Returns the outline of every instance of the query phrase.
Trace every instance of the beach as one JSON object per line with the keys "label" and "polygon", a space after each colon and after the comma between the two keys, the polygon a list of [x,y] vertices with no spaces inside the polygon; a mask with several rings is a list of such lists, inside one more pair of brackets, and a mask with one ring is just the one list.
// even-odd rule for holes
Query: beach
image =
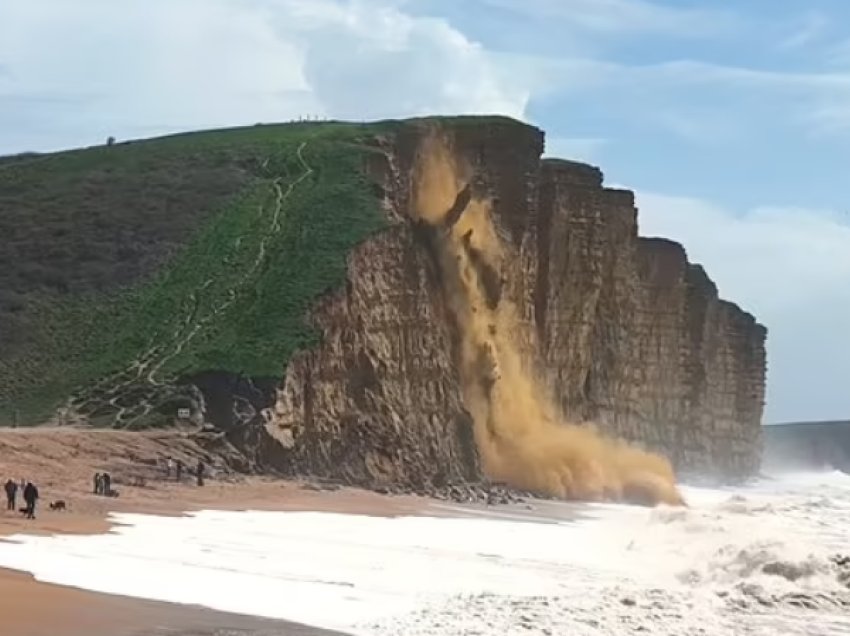
{"label": "beach", "polygon": [[0,569],[0,618],[3,636],[165,636],[219,636],[332,636],[339,633],[277,620],[268,620],[214,611],[203,608],[167,603],[160,603],[112,595],[92,593],[68,587],[41,583],[26,574]]}
{"label": "beach", "polygon": [[[254,618],[177,604],[152,602],[107,594],[101,594],[40,582],[27,574],[0,568],[0,613],[3,636],[152,636],[162,634],[196,636],[216,635],[263,636],[318,636],[336,633],[283,621]],[[258,510],[322,510],[368,514],[399,514],[413,512],[413,502],[394,501],[389,498],[358,491],[317,492],[304,490],[294,484],[250,479],[238,484],[221,484],[210,481],[202,490],[190,485],[164,487],[120,500],[105,501],[87,493],[69,498],[70,512],[56,512],[40,509],[35,520],[26,520],[19,514],[3,511],[0,515],[0,540],[14,534],[42,535],[65,534],[99,534],[109,531],[108,512],[118,511],[162,515],[178,515],[198,509],[239,510],[247,508]]]}
{"label": "beach", "polygon": [[[420,497],[383,495],[318,483],[246,478],[216,470],[205,486],[164,480],[160,448],[200,452],[153,435],[69,432],[55,433],[0,433],[0,468],[39,478],[44,504],[60,496],[69,503],[67,513],[41,508],[34,521],[15,513],[0,513],[0,565],[0,608],[4,636],[284,636],[333,633],[360,636],[550,635],[621,636],[638,632],[661,636],[732,636],[780,633],[792,636],[836,636],[850,634],[850,565],[843,559],[850,508],[850,478],[837,472],[768,479],[737,489],[683,487],[691,505],[687,510],[531,500],[509,505],[454,504]],[[99,497],[90,492],[90,474],[104,468],[116,475],[120,498]],[[144,476],[131,484],[127,476]]]}
{"label": "beach", "polygon": [[[0,542],[11,536],[98,535],[109,532],[115,521],[108,518],[112,513],[179,517],[198,511],[308,511],[391,517],[427,515],[431,517],[480,517],[538,521],[569,517],[575,513],[569,508],[543,512],[536,520],[534,507],[527,504],[492,507],[481,505],[456,505],[413,496],[392,496],[316,483],[237,475],[222,465],[220,456],[208,452],[187,435],[179,432],[133,432],[38,428],[0,430],[0,481],[31,479],[39,486],[41,498],[35,520],[28,520],[18,512],[0,511]],[[336,633],[289,622],[221,612],[191,605],[148,601],[112,594],[104,594],[41,582],[26,573],[0,568],[0,614],[3,618],[3,636],[144,636],[163,633],[192,635],[231,634],[265,636],[318,635]],[[186,473],[179,484],[166,474],[166,459],[170,457],[192,467],[200,456],[211,466],[211,474],[202,488]],[[115,499],[94,494],[93,474],[109,470],[120,496]],[[61,499],[67,503],[67,511],[50,511],[49,503]]]}
{"label": "beach", "polygon": [[[198,456],[210,457],[186,436],[178,433],[136,433],[63,429],[18,429],[0,431],[0,480],[26,478],[38,483],[41,499],[35,520],[27,520],[18,512],[0,511],[0,539],[16,534],[39,535],[92,535],[110,531],[109,512],[179,516],[195,510],[262,510],[273,511],[318,510],[373,515],[412,515],[425,508],[424,500],[412,497],[392,497],[351,489],[325,489],[321,486],[214,472],[201,488],[188,473],[179,484],[166,478],[165,458],[181,458],[190,466]],[[225,633],[265,636],[291,636],[333,634],[327,631],[276,620],[266,620],[177,604],[152,602],[39,582],[27,574],[0,568],[0,613],[3,636],[143,636],[166,633],[199,635]],[[121,496],[109,498],[93,494],[92,476],[96,471],[111,471]],[[62,512],[48,510],[49,501],[66,500],[69,510]]]}

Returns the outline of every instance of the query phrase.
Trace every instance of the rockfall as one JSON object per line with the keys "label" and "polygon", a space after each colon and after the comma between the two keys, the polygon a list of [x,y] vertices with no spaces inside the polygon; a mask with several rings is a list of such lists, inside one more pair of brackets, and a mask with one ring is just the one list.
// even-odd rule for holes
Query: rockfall
{"label": "rockfall", "polygon": [[639,217],[633,192],[605,187],[600,168],[563,159],[544,159],[544,131],[505,117],[460,117],[355,124],[297,123],[187,134],[33,157],[5,158],[0,178],[0,230],[10,239],[0,246],[0,259],[11,264],[0,276],[0,420],[136,429],[177,424],[215,433],[241,452],[244,470],[314,478],[388,491],[469,492],[491,481],[553,496],[679,502],[673,475],[734,482],[758,473],[766,370],[766,330],[752,315],[723,299],[702,266],[689,262],[685,247],[668,239],[639,237]]}
{"label": "rockfall", "polygon": [[[596,167],[559,159],[543,159],[544,133],[536,128],[508,121],[484,124],[466,122],[440,127],[458,161],[470,167],[468,188],[459,190],[454,215],[463,215],[463,199],[476,189],[492,196],[492,220],[509,253],[499,277],[518,308],[521,325],[517,334],[530,367],[570,422],[596,424],[603,433],[637,443],[671,459],[679,474],[733,481],[753,476],[759,468],[761,420],[765,386],[765,328],[738,306],[723,299],[701,265],[689,263],[684,247],[667,239],[638,237],[638,215],[632,192],[604,187],[602,172]],[[424,123],[379,140],[382,153],[367,168],[383,192],[384,209],[393,226],[358,247],[349,257],[346,285],[320,299],[309,318],[323,335],[319,348],[301,352],[292,360],[282,382],[260,391],[234,387],[208,390],[208,401],[227,402],[211,413],[215,422],[261,466],[291,474],[311,474],[371,487],[400,487],[423,491],[482,478],[470,414],[461,395],[457,359],[457,337],[441,292],[440,271],[425,231],[412,215],[413,176],[424,140],[436,125]]]}

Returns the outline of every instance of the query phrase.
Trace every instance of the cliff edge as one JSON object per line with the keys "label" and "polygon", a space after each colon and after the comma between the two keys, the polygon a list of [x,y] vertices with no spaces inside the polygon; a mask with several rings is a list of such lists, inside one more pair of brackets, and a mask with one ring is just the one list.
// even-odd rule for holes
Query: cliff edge
{"label": "cliff edge", "polygon": [[359,126],[333,122],[266,126],[183,135],[6,161],[0,167],[0,356],[0,414],[9,423],[81,424],[136,429],[179,424],[218,428],[242,451],[253,470],[331,478],[366,487],[424,490],[490,478],[559,497],[675,500],[672,473],[741,480],[758,471],[765,376],[765,329],[736,305],[722,300],[702,267],[689,263],[683,247],[665,239],[640,238],[632,192],[605,188],[600,169],[566,160],[542,160],[543,131],[509,119],[469,117],[394,121]]}

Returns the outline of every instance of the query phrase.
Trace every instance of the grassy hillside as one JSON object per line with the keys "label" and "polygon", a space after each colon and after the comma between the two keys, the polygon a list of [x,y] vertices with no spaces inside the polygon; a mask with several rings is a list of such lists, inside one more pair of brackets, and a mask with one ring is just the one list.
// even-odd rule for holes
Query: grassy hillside
{"label": "grassy hillside", "polygon": [[46,417],[71,394],[106,425],[131,425],[141,414],[124,409],[134,401],[133,392],[156,390],[175,378],[205,370],[218,370],[254,376],[281,376],[292,354],[316,338],[302,319],[316,296],[343,282],[346,254],[386,222],[361,168],[365,152],[375,152],[362,143],[376,128],[334,123],[301,123],[194,133],[46,155],[27,156],[0,162],[0,422],[34,423]]}

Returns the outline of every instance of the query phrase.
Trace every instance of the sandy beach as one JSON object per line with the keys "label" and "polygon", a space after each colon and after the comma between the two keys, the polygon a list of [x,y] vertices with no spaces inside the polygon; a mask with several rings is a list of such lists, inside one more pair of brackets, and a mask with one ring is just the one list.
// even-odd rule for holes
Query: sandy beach
{"label": "sandy beach", "polygon": [[[134,433],[63,430],[14,430],[0,431],[0,480],[30,478],[39,486],[41,499],[35,520],[27,520],[18,512],[0,511],[0,538],[16,534],[95,534],[109,531],[108,513],[123,512],[178,516],[194,510],[269,510],[273,511],[316,510],[387,516],[420,513],[429,506],[427,500],[411,497],[390,497],[353,489],[325,489],[317,485],[262,478],[241,477],[216,470],[215,460],[184,436],[174,433]],[[265,636],[319,636],[330,632],[279,621],[269,621],[196,608],[93,593],[38,582],[27,574],[0,569],[0,612],[3,636],[143,636],[168,633],[197,636],[223,633]],[[187,474],[180,484],[167,479],[163,463],[167,456],[182,459],[190,466],[201,456],[211,463],[214,472],[202,488]],[[110,470],[121,496],[111,499],[93,494],[92,477],[95,471]],[[60,499],[67,501],[68,511],[50,511],[48,503]]]}
{"label": "sandy beach", "polygon": [[215,636],[222,634],[245,636],[331,636],[336,633],[281,621],[274,621],[223,613],[195,607],[153,602],[109,595],[97,594],[66,587],[39,583],[27,575],[0,569],[0,614],[2,618],[2,632],[4,636],[158,636],[162,635]]}
{"label": "sandy beach", "polygon": [[[0,542],[13,535],[98,534],[110,531],[109,513],[180,515],[202,510],[321,511],[378,516],[481,516],[542,521],[575,518],[581,508],[548,501],[492,507],[479,504],[457,505],[415,496],[391,496],[324,484],[239,475],[228,469],[222,455],[205,450],[193,437],[176,431],[145,433],[64,429],[0,429],[0,481],[30,479],[39,486],[41,498],[35,520],[27,520],[17,511],[0,510]],[[321,635],[329,632],[290,623],[237,616],[197,607],[159,603],[89,592],[35,581],[27,574],[0,569],[0,612],[3,636],[151,636],[164,633],[191,636],[276,636]],[[200,457],[210,466],[210,475],[202,488],[187,473],[179,483],[167,475],[165,463],[169,456],[193,467]],[[93,475],[99,471],[109,471],[120,497],[112,498],[93,494]],[[60,499],[68,503],[66,512],[49,510],[49,503]]]}
{"label": "sandy beach", "polygon": [[[223,634],[245,636],[320,636],[331,632],[288,623],[227,614],[210,610],[95,593],[38,582],[27,574],[0,569],[0,612],[3,636],[151,636],[168,633],[201,636]],[[0,540],[15,534],[92,534],[106,532],[111,528],[106,515],[113,511],[177,516],[187,511],[205,509],[230,510],[321,510],[381,515],[410,514],[416,512],[415,502],[352,490],[327,492],[304,490],[296,484],[250,479],[236,484],[209,482],[202,490],[192,485],[166,485],[120,500],[107,500],[87,494],[68,499],[71,510],[63,513],[40,509],[35,520],[26,520],[18,513],[0,512]]]}
{"label": "sandy beach", "polygon": [[[355,489],[262,477],[244,476],[229,470],[220,455],[205,450],[188,435],[177,432],[159,432],[145,433],[67,429],[0,429],[0,481],[30,479],[39,487],[41,497],[36,520],[27,520],[18,512],[0,514],[0,536],[17,533],[94,533],[108,530],[107,515],[111,512],[127,512],[164,515],[179,515],[192,510],[322,510],[383,515],[416,514],[426,503],[426,499],[403,496],[386,496]],[[170,457],[193,468],[199,459],[206,461],[208,474],[203,487],[197,485],[193,476],[185,471],[180,482],[167,474],[165,462]],[[115,498],[94,495],[93,481],[94,473],[108,471],[119,496]],[[67,512],[49,511],[49,503],[58,500],[66,502]],[[19,494],[19,506],[24,505]]]}

